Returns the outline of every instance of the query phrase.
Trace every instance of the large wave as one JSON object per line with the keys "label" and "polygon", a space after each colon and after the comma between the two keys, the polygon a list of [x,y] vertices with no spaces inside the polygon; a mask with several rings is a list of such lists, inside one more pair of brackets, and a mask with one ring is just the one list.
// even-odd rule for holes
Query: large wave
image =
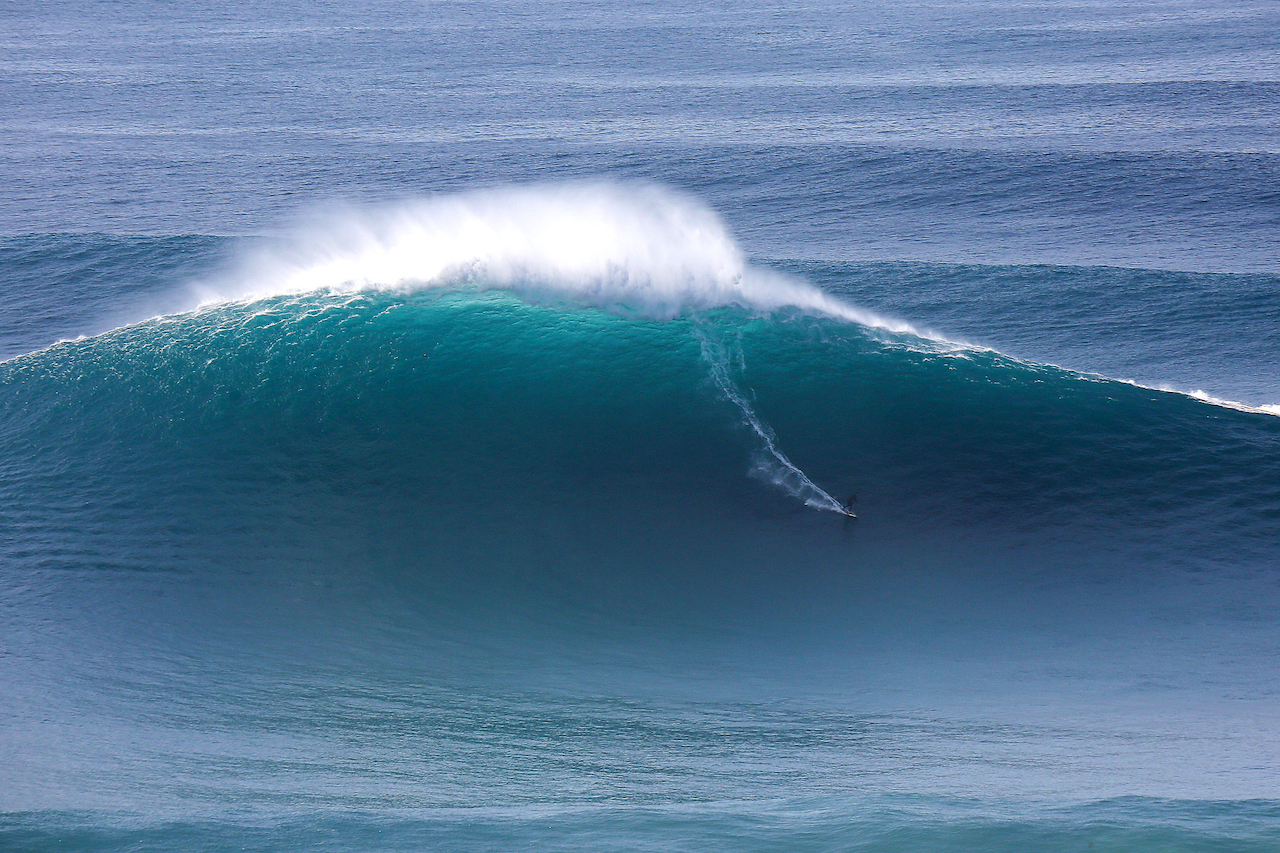
{"label": "large wave", "polygon": [[[494,395],[547,387],[553,373],[564,412],[584,412],[608,398],[653,424],[680,422],[652,397],[661,387],[666,400],[719,397],[750,444],[748,472],[812,508],[839,511],[838,495],[869,477],[905,484],[915,469],[920,490],[933,495],[992,479],[1006,484],[985,495],[997,506],[1016,493],[1041,517],[1064,514],[1053,472],[1063,458],[1075,460],[1071,490],[1105,506],[1136,451],[1176,466],[1186,456],[1185,443],[1239,444],[1231,435],[1205,436],[1189,400],[955,344],[858,308],[794,277],[753,266],[713,210],[676,191],[648,185],[579,183],[493,190],[325,213],[246,255],[226,273],[204,277],[196,286],[202,307],[10,362],[2,376],[11,393],[6,418],[33,443],[61,416],[67,449],[110,424],[126,442],[172,430],[251,429],[276,433],[281,412],[306,413],[285,422],[313,442],[336,411],[364,411],[370,424],[411,413],[434,426],[433,442],[449,430],[495,431],[498,420],[523,417],[518,411],[459,408],[454,422],[439,422],[439,409],[423,409],[422,394],[456,397],[495,381]],[[1155,448],[1140,432],[1166,396],[1163,412],[1183,439]],[[1118,492],[1137,502],[1164,477],[1157,465]],[[563,399],[587,375],[608,376],[606,387]],[[626,367],[600,359],[599,336],[614,337],[613,353]],[[388,459],[424,452],[408,445],[387,448]],[[670,457],[661,464],[675,471],[688,461]],[[1117,417],[1124,425],[1122,442],[1112,434]],[[63,401],[51,410],[40,399]]]}
{"label": "large wave", "polygon": [[[642,317],[669,319],[689,313],[733,306],[760,312],[797,309],[895,333],[921,335],[911,326],[850,305],[799,279],[750,264],[718,215],[696,199],[663,186],[585,182],[487,190],[363,209],[349,208],[313,215],[307,226],[245,259],[232,275],[197,286],[204,305],[321,291],[333,292],[504,289],[534,303],[571,303]],[[839,512],[842,505],[788,459],[768,424],[761,419],[728,371],[724,349],[703,336],[702,352],[716,386],[737,408],[759,445],[752,473],[815,508]]]}
{"label": "large wave", "polygon": [[[672,320],[635,319],[607,312],[532,305],[510,294],[376,292],[314,293],[224,304],[140,324],[10,361],[0,368],[0,427],[17,471],[48,467],[50,495],[61,495],[67,470],[80,470],[76,483],[101,479],[106,458],[118,471],[145,463],[167,471],[169,448],[197,455],[182,477],[234,469],[236,483],[266,476],[323,480],[339,490],[431,493],[430,505],[456,512],[490,513],[496,496],[538,488],[554,501],[567,492],[609,504],[613,490],[637,477],[661,494],[683,493],[694,470],[705,489],[727,489],[749,505],[758,489],[735,486],[748,472],[813,508],[837,509],[834,496],[860,490],[874,501],[859,515],[1022,523],[1112,523],[1134,512],[1197,529],[1200,541],[1225,524],[1260,530],[1272,510],[1275,422],[1170,394],[1044,366],[1028,365],[987,350],[935,348],[831,317],[722,308]],[[148,474],[138,474],[152,494],[160,494]]]}

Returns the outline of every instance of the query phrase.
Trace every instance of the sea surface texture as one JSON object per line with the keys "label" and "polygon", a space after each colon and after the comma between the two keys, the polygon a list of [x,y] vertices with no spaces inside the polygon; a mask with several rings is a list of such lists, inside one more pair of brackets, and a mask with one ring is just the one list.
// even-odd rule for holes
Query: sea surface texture
{"label": "sea surface texture", "polygon": [[68,2],[0,4],[0,851],[670,852],[675,853],[1263,853],[1280,849],[1280,6],[1270,0],[796,0],[792,2]]}

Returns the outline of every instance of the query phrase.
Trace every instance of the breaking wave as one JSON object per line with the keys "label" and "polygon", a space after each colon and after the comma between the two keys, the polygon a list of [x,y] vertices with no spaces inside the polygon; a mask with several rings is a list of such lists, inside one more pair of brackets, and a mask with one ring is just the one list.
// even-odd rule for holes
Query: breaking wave
{"label": "breaking wave", "polygon": [[750,264],[718,215],[698,200],[666,187],[599,182],[503,188],[423,199],[374,208],[349,208],[314,214],[304,226],[243,260],[231,275],[199,284],[198,292],[204,304],[324,290],[337,292],[442,290],[462,287],[509,290],[530,301],[573,303],[647,317],[670,318],[686,312],[733,306],[764,312],[793,307],[895,332],[917,333],[909,324],[884,318],[841,301],[796,278]]}

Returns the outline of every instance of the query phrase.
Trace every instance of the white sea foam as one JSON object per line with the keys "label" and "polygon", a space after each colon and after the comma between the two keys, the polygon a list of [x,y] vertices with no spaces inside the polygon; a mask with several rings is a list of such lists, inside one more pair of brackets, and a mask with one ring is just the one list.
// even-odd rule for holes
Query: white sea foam
{"label": "white sea foam", "polygon": [[1254,405],[1217,397],[1199,389],[1187,391],[1165,385],[1160,385],[1157,390],[1188,396],[1203,402],[1222,407],[1244,412],[1273,415],[1280,416],[1280,404],[1272,404]]}
{"label": "white sea foam", "polygon": [[[819,486],[782,451],[773,429],[761,418],[732,377],[730,370],[734,355],[726,345],[700,329],[699,338],[703,359],[708,366],[712,378],[724,396],[740,410],[743,425],[753,433],[758,443],[751,471],[752,476],[778,488],[812,508],[841,513],[845,512],[840,502]],[[735,354],[741,359],[741,351]]]}
{"label": "white sea foam", "polygon": [[854,307],[803,281],[749,264],[720,217],[706,205],[676,190],[652,185],[593,182],[503,188],[403,202],[389,206],[332,210],[245,261],[233,276],[199,287],[204,304],[314,291],[413,290],[465,286],[506,289],[535,300],[558,300],[657,317],[672,317],[685,312],[733,305],[764,311],[791,307],[897,332],[917,334],[910,326]]}

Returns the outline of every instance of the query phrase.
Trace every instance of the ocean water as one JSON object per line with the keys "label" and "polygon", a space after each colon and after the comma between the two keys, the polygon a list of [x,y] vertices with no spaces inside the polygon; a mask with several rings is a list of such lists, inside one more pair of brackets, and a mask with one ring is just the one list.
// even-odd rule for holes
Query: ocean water
{"label": "ocean water", "polygon": [[953,2],[613,5],[583,3],[16,3],[0,8],[0,814],[0,849],[30,851],[1031,851],[1276,851],[1280,836],[1280,7],[1265,2]]}

